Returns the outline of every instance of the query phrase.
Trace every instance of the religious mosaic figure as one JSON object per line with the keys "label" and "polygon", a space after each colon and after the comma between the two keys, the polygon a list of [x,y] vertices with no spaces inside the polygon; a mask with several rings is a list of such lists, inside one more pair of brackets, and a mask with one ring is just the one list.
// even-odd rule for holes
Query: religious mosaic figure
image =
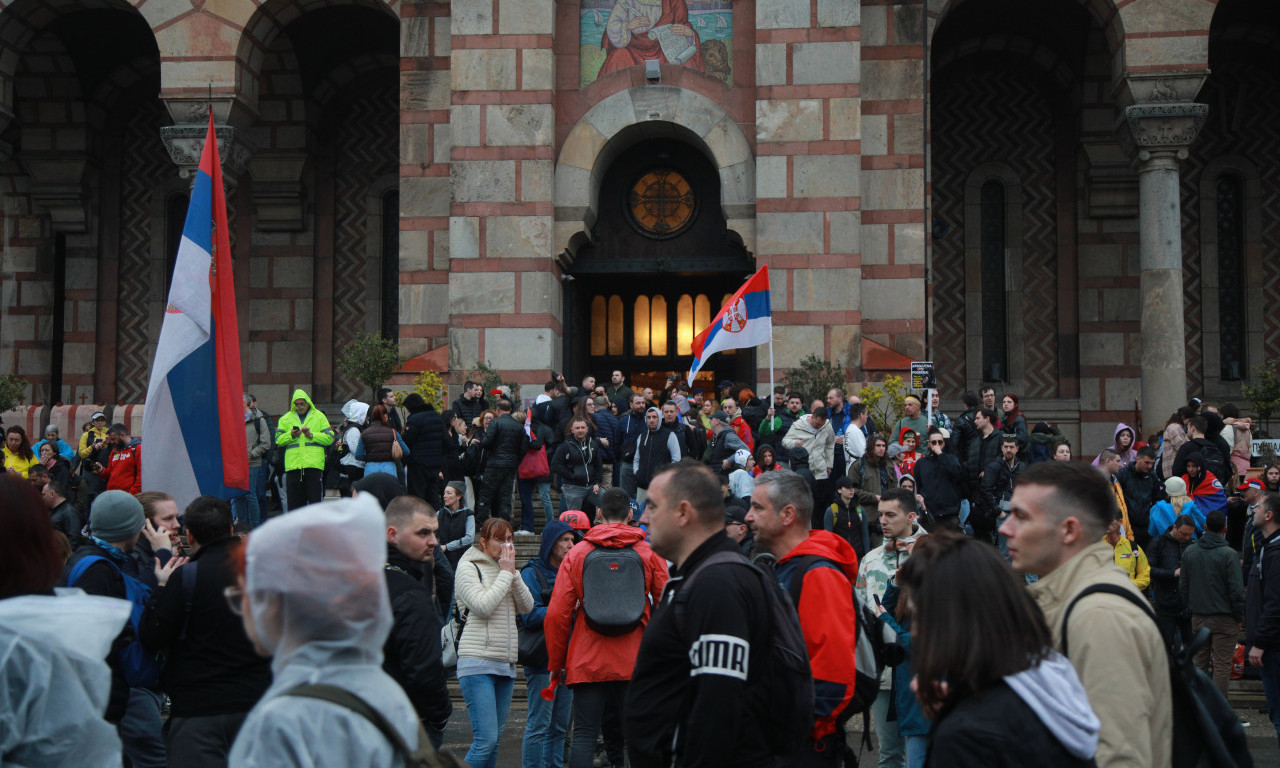
{"label": "religious mosaic figure", "polygon": [[625,68],[640,65],[650,59],[691,67],[699,71],[705,71],[699,37],[690,25],[688,9],[685,0],[617,0],[610,12],[602,42],[606,58],[599,72],[600,76]]}

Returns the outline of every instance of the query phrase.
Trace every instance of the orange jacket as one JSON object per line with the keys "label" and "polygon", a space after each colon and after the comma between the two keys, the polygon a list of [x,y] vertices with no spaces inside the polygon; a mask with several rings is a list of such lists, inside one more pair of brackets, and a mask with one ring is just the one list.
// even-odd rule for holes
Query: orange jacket
{"label": "orange jacket", "polygon": [[[565,683],[623,681],[631,679],[643,632],[668,580],[667,562],[650,549],[642,529],[621,522],[594,526],[581,541],[569,551],[559,567],[551,599],[543,623],[549,659],[548,670],[566,670]],[[592,542],[602,547],[617,548],[632,546],[646,563],[646,581],[650,602],[638,627],[626,635],[604,636],[589,628],[578,604],[582,595],[582,571],[584,559],[594,548]]]}
{"label": "orange jacket", "polygon": [[[811,738],[819,740],[835,732],[838,717],[852,699],[856,680],[856,618],[852,595],[858,572],[857,554],[846,540],[829,531],[813,531],[808,539],[780,559],[776,572],[783,589],[789,591],[792,578],[803,578],[797,610],[814,680],[815,702],[815,722]],[[803,575],[797,572],[797,560],[805,555],[823,558],[839,568],[815,562]]]}

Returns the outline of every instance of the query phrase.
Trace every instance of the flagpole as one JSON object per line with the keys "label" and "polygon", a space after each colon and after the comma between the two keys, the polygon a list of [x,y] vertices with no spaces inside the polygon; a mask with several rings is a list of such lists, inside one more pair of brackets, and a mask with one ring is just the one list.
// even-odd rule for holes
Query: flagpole
{"label": "flagpole", "polygon": [[773,340],[770,326],[769,355],[769,362],[770,382],[767,397],[767,402],[772,406],[774,402],[774,373],[773,350]]}

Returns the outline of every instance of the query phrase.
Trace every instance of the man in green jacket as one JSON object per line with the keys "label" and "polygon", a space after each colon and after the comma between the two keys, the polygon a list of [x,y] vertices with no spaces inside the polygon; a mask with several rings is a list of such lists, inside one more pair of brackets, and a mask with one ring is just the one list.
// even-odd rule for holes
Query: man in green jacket
{"label": "man in green jacket", "polygon": [[1179,574],[1179,589],[1183,602],[1191,612],[1193,634],[1208,626],[1212,632],[1210,642],[1197,651],[1194,661],[1197,666],[1211,674],[1215,684],[1226,698],[1235,648],[1245,614],[1245,594],[1239,554],[1228,545],[1225,539],[1226,515],[1220,510],[1215,510],[1206,517],[1205,534],[1184,551]]}
{"label": "man in green jacket", "polygon": [[306,505],[320,502],[324,496],[323,479],[325,467],[325,448],[334,442],[333,430],[327,418],[316,408],[304,390],[298,388],[293,395],[293,407],[282,415],[277,424],[276,445],[284,454],[287,502],[289,510],[296,510]]}

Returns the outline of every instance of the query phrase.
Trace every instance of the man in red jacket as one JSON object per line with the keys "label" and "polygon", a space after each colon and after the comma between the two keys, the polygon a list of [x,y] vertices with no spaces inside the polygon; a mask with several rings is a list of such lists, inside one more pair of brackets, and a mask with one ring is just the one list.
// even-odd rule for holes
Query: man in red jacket
{"label": "man in red jacket", "polygon": [[[616,488],[605,491],[597,516],[604,521],[594,527],[567,554],[561,564],[543,624],[549,660],[548,668],[572,687],[574,726],[569,768],[591,768],[603,716],[609,711],[605,726],[614,725],[617,733],[606,733],[606,743],[613,742],[621,757],[623,705],[645,627],[668,579],[666,561],[650,549],[642,529],[627,524],[631,515],[630,500],[625,492]],[[627,597],[644,600],[637,620],[632,627],[602,626],[592,618],[606,619],[594,599],[602,598],[609,608],[628,603]],[[595,576],[603,565],[605,576],[622,573],[638,563],[643,573],[643,595],[627,595],[624,589],[613,590]],[[616,568],[599,559],[623,548],[633,550],[635,554],[617,552]],[[590,555],[593,575],[583,580]],[[625,582],[638,585],[638,580]]]}
{"label": "man in red jacket", "polygon": [[107,465],[97,464],[98,473],[106,483],[106,490],[121,490],[135,495],[141,492],[141,441],[131,437],[128,429],[124,424],[118,423],[108,428],[107,441],[113,448]]}
{"label": "man in red jacket", "polygon": [[[764,473],[757,478],[747,519],[759,546],[770,552],[779,560],[775,571],[783,590],[800,597],[796,605],[814,679],[815,720],[808,747],[785,761],[786,766],[840,766],[845,747],[841,716],[853,697],[856,678],[856,615],[852,595],[858,571],[857,555],[848,542],[829,531],[810,531],[813,498],[805,479],[787,469]],[[797,590],[794,580],[802,580]]]}

